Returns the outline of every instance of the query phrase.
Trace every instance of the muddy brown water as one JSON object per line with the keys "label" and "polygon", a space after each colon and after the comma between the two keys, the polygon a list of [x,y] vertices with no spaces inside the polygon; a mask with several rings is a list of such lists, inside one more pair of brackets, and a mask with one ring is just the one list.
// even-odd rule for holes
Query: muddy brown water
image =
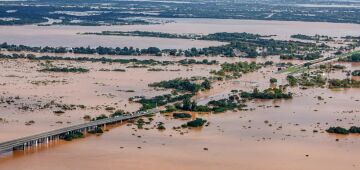
{"label": "muddy brown water", "polygon": [[[310,88],[304,91],[296,87],[287,89],[296,94],[292,100],[256,100],[248,102],[248,111],[230,111],[219,114],[194,114],[193,118],[200,117],[210,121],[209,126],[198,129],[188,129],[172,130],[188,120],[176,120],[168,116],[157,114],[147,129],[139,129],[134,125],[129,126],[125,123],[111,128],[102,135],[93,135],[70,142],[58,141],[39,147],[0,155],[0,170],[14,169],[19,170],[47,170],[130,169],[239,169],[258,170],[262,169],[277,170],[360,169],[360,135],[331,135],[324,131],[330,126],[360,126],[360,89],[340,89]],[[177,71],[148,72],[146,68],[125,68],[130,65],[116,63],[108,64],[85,62],[61,61],[53,61],[52,64],[58,66],[71,66],[88,68],[91,72],[78,74],[70,73],[46,73],[36,71],[44,67],[45,61],[12,60],[2,59],[0,63],[0,97],[6,98],[19,96],[13,104],[0,103],[0,142],[49,130],[85,122],[84,115],[94,116],[102,114],[111,114],[104,109],[109,106],[130,111],[136,111],[141,105],[127,101],[129,97],[143,95],[148,97],[169,93],[169,90],[158,90],[148,87],[149,83],[172,79],[179,77],[210,76],[209,71],[219,69],[219,65],[207,66],[202,65],[190,66],[153,66],[151,67]],[[0,27],[0,33],[2,41],[35,45],[41,45],[51,37],[66,37],[58,41],[51,41],[51,45],[58,46],[63,44],[74,45],[100,45],[109,40],[90,38],[85,41],[75,41],[71,44],[76,32],[83,31],[120,30],[148,30],[179,33],[208,33],[225,31],[234,32],[250,32],[264,34],[279,34],[278,38],[287,39],[292,33],[328,34],[332,36],[353,35],[359,34],[358,25],[344,24],[261,21],[216,20],[180,20],[176,23],[160,25],[113,27],[38,27],[33,26],[15,27]],[[278,84],[286,84],[286,75],[275,73],[276,67],[267,67],[256,72],[243,75],[240,79],[214,83],[213,89],[198,94],[193,98],[203,104],[210,100],[226,97],[232,89],[243,90],[251,90],[256,87],[264,89],[269,87],[269,79],[273,77],[278,79]],[[42,109],[37,108],[53,101],[56,103],[82,105],[87,107],[67,111],[63,114],[53,114],[58,108],[54,106]],[[110,37],[109,43],[116,41],[116,46],[135,43],[137,47],[150,44],[143,38],[126,39]],[[268,58],[246,59],[213,57],[220,62],[250,61],[263,62],[269,60],[276,62],[282,62],[277,55]],[[345,78],[347,73],[340,71],[333,71],[323,76],[331,78]],[[176,60],[185,58],[169,57],[141,56],[137,59]],[[359,63],[338,63],[346,66],[350,70],[360,69]],[[172,40],[156,41],[156,45],[177,45]],[[166,130],[160,131],[155,128],[157,122],[164,122]],[[205,42],[197,42],[179,41],[180,44],[187,43],[183,48]],[[125,69],[127,72],[99,71],[101,69]],[[112,58],[135,58],[132,56],[105,56]],[[31,120],[36,122],[31,125],[24,124]],[[64,56],[76,57],[80,55],[65,54]],[[317,96],[322,96],[323,100],[318,100]],[[99,57],[94,54],[87,57]],[[132,89],[136,92],[124,92]],[[24,106],[31,108],[24,111]],[[16,36],[25,36],[23,39]],[[295,63],[300,61],[289,61]]]}
{"label": "muddy brown water", "polygon": [[[176,131],[171,128],[182,125],[187,120],[174,120],[171,116],[155,115],[153,123],[144,127],[150,130],[139,129],[135,126],[119,125],[99,136],[93,135],[70,142],[58,141],[36,148],[4,154],[0,159],[0,169],[39,170],[55,169],[53,170],[113,169],[235,169],[356,169],[360,167],[359,157],[360,139],[358,135],[340,136],[327,134],[323,131],[330,126],[343,126],[360,125],[359,112],[360,89],[344,89],[334,90],[315,88],[304,90],[291,88],[296,94],[293,100],[255,100],[248,103],[248,107],[255,110],[229,112],[218,114],[195,114],[195,117],[202,117],[210,122],[210,126],[199,129],[183,129]],[[1,116],[9,122],[0,124],[2,141],[85,121],[81,118],[87,114],[94,116],[104,113],[110,114],[103,109],[106,105],[131,111],[138,109],[139,105],[128,103],[127,98],[137,95],[153,96],[170,92],[157,90],[147,87],[148,83],[180,77],[209,76],[209,70],[220,68],[217,66],[167,66],[161,68],[180,69],[180,72],[148,72],[146,68],[128,68],[123,64],[107,64],[84,62],[53,61],[52,65],[63,66],[69,65],[89,68],[91,72],[82,74],[66,73],[43,73],[35,71],[43,67],[40,63],[24,60],[2,60],[0,64],[1,70],[1,96],[19,96],[18,104],[25,103],[29,104],[42,103],[53,100],[60,103],[86,105],[87,109],[77,109],[58,115],[52,114],[53,108],[30,112],[18,110],[15,105],[0,105]],[[216,83],[211,91],[201,93],[194,98],[201,101],[215,98],[220,94],[226,95],[233,89],[250,90],[256,86],[262,89],[269,87],[269,77],[277,77],[282,84],[285,79],[284,75],[274,74],[275,67],[269,67],[254,73],[246,74],[238,80]],[[45,85],[35,85],[30,82],[36,80],[65,80],[66,83],[52,83]],[[101,72],[99,68],[125,68],[127,72]],[[155,127],[156,122],[165,122],[166,131],[159,131]],[[328,76],[345,77],[345,73],[340,71],[330,72]],[[359,69],[359,64],[346,64],[351,69]],[[27,126],[23,122],[34,120],[35,124]],[[133,94],[117,90],[136,90]],[[322,96],[324,100],[318,100],[316,96]],[[258,62],[268,60],[259,58]],[[237,59],[251,61],[255,59]],[[275,56],[272,60],[279,61]]]}
{"label": "muddy brown water", "polygon": [[316,35],[314,34],[326,35],[334,37],[338,37],[350,35],[357,36],[360,34],[360,26],[357,24],[349,24],[317,22],[278,21],[246,20],[222,19],[170,19],[176,21],[171,23],[152,25],[107,26],[38,26],[34,25],[20,26],[0,26],[0,32],[1,42],[7,42],[13,44],[22,44],[32,46],[62,46],[69,47],[90,46],[95,47],[99,46],[118,47],[131,46],[139,48],[155,47],[164,48],[186,49],[194,47],[200,48],[204,47],[221,45],[222,43],[211,41],[199,41],[179,39],[170,39],[146,37],[103,36],[89,35],[79,35],[76,33],[90,32],[113,31],[148,31],[172,33],[180,34],[185,33],[206,34],[218,32],[245,32],[264,35],[275,35],[275,39],[289,40],[291,35],[295,34]]}

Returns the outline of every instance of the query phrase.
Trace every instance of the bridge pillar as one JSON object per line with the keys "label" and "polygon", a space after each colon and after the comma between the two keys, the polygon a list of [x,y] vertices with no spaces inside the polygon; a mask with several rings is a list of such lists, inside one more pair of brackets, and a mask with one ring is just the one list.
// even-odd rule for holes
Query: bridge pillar
{"label": "bridge pillar", "polygon": [[14,152],[16,150],[24,150],[24,146],[22,145],[20,146],[15,147],[13,148]]}

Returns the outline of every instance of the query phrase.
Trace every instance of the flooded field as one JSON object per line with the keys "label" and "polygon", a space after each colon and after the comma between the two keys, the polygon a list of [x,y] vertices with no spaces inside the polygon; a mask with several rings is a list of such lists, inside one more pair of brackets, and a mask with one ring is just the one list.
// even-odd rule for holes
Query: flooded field
{"label": "flooded field", "polygon": [[360,35],[360,26],[355,24],[320,23],[314,22],[275,21],[241,20],[200,19],[171,19],[176,22],[171,23],[152,25],[109,26],[37,26],[33,25],[23,26],[0,26],[0,32],[1,42],[7,42],[11,44],[20,44],[32,46],[51,46],[55,47],[59,46],[72,47],[88,46],[95,47],[99,46],[114,47],[118,47],[131,46],[141,48],[154,47],[176,49],[186,49],[194,47],[200,48],[204,47],[221,45],[223,43],[211,41],[201,41],[178,39],[167,39],[144,37],[105,36],[87,35],[79,35],[76,33],[110,31],[148,31],[172,33],[180,34],[187,33],[206,34],[218,32],[245,32],[264,35],[277,35],[272,38],[288,40],[292,34],[298,34],[313,35],[317,34],[338,37],[350,35]]}
{"label": "flooded field", "polygon": [[89,31],[93,31],[99,29],[105,29],[110,27],[90,27],[62,26],[40,27],[38,26],[4,26],[0,28],[1,36],[1,41],[16,44],[20,44],[34,46],[49,46],[58,47],[56,46],[73,47],[87,46],[94,47],[102,46],[111,47],[129,47],[131,46],[139,48],[156,47],[162,48],[177,49],[186,49],[194,47],[204,47],[221,45],[222,43],[218,42],[172,39],[147,38],[145,37],[131,37],[109,36],[78,35],[78,33]]}
{"label": "flooded field", "polygon": [[[0,162],[0,169],[28,169],[30,161],[32,169],[74,169],[82,169],[108,167],[121,167],[127,169],[149,168],[147,169],[171,168],[175,165],[176,169],[200,169],[204,168],[217,169],[221,167],[228,169],[236,169],[241,166],[250,169],[315,169],[321,168],[336,169],[340,168],[351,169],[359,169],[360,163],[355,155],[359,152],[359,140],[357,136],[344,137],[323,133],[328,125],[341,125],[358,124],[360,120],[356,115],[360,112],[359,103],[359,89],[333,91],[325,89],[317,89],[301,90],[294,88],[297,97],[289,101],[264,101],[258,100],[249,104],[248,108],[255,108],[251,111],[229,112],[217,114],[197,114],[193,116],[206,118],[210,123],[208,127],[178,131],[172,130],[172,126],[178,126],[184,122],[160,114],[156,116],[154,122],[163,121],[167,129],[163,131],[156,130],[154,124],[147,125],[149,130],[135,130],[133,126],[119,125],[99,136],[92,136],[72,142],[64,142],[60,141],[39,148],[15,152],[9,155],[4,155]],[[210,69],[218,69],[218,66],[205,67],[197,66],[172,66],[168,69],[180,68],[179,72],[150,72],[140,68],[126,69],[126,65],[118,64],[107,64],[66,62],[54,61],[54,65],[71,65],[82,66],[90,69],[89,73],[78,74],[68,73],[43,73],[35,71],[41,68],[41,62],[32,62],[24,60],[3,60],[1,64],[2,72],[1,77],[2,83],[1,90],[2,96],[19,96],[18,105],[1,107],[2,117],[8,121],[1,124],[2,133],[1,137],[2,141],[15,138],[19,136],[83,122],[83,117],[86,113],[92,116],[105,113],[104,106],[113,106],[117,108],[133,111],[140,106],[128,103],[127,98],[137,95],[154,96],[165,92],[152,90],[147,84],[152,82],[180,77],[199,76],[208,76]],[[272,68],[243,76],[239,81],[232,81],[216,84],[213,89],[205,93],[201,93],[197,96],[198,100],[210,98],[222,93],[228,93],[232,89],[239,89],[248,90],[254,88],[245,82],[256,80],[260,88],[267,88],[270,84],[266,81],[274,75]],[[46,103],[51,101],[65,104],[86,105],[85,109],[72,110],[60,115],[55,115],[52,108],[32,111],[23,111],[16,109],[20,105],[26,103],[31,107],[38,103]],[[127,72],[100,72],[100,68],[125,68]],[[49,84],[33,84],[32,81],[45,82],[49,80]],[[35,121],[34,125],[26,126],[25,122],[31,120]],[[320,95],[326,99],[320,102],[315,98]],[[118,91],[131,89],[136,92],[130,93]],[[358,69],[360,65],[350,65],[350,68]],[[329,75],[345,76],[338,72]],[[52,167],[58,161],[65,163]],[[144,160],[142,164],[135,163],[140,159]],[[279,80],[285,81],[284,77],[278,76]],[[260,159],[263,164],[256,164]],[[336,162],[333,156],[336,152]],[[50,80],[57,80],[53,84]],[[312,131],[319,130],[318,134]]]}
{"label": "flooded field", "polygon": [[[13,106],[7,106],[1,107],[2,115],[0,116],[7,119],[8,123],[2,124],[2,128],[9,136],[3,133],[0,138],[2,141],[12,139],[29,133],[33,133],[69,125],[70,124],[84,122],[83,118],[85,114],[93,116],[106,113],[105,107],[110,106],[130,111],[134,111],[138,109],[138,105],[129,105],[128,98],[135,96],[154,96],[165,92],[158,92],[148,87],[148,84],[158,81],[171,79],[175,77],[208,76],[211,67],[205,68],[199,66],[191,67],[174,66],[161,68],[175,70],[179,69],[182,71],[167,71],[155,72],[147,71],[148,68],[125,68],[130,65],[114,64],[88,63],[68,62],[57,62],[51,63],[59,66],[63,65],[80,67],[81,66],[90,69],[90,73],[81,74],[63,73],[43,73],[36,71],[44,67],[38,62],[32,62],[25,60],[21,61],[5,61],[1,62],[3,72],[1,74],[1,92],[3,97],[20,97]],[[58,115],[51,112],[56,111],[56,103],[70,105],[70,104],[87,106],[85,109],[78,109],[70,110],[68,114]],[[28,126],[23,132],[24,123],[33,119],[36,123],[32,126]],[[98,71],[102,69],[125,69],[127,72],[105,71]],[[49,103],[55,103],[48,108],[38,109],[40,107]],[[125,92],[132,89],[135,92]]]}
{"label": "flooded field", "polygon": [[[153,118],[143,117],[150,122],[141,128],[130,122],[107,126],[103,134],[86,134],[86,138],[69,141],[59,140],[21,151],[16,151],[0,155],[0,170],[49,170],[128,169],[191,169],[268,170],[317,170],[322,169],[335,170],[339,169],[354,170],[360,169],[360,138],[359,134],[341,135],[329,134],[325,130],[331,126],[347,127],[360,125],[360,88],[330,89],[326,87],[315,87],[303,88],[297,86],[286,89],[294,94],[292,99],[284,100],[280,99],[272,100],[256,99],[247,101],[245,110],[232,110],[221,113],[203,113],[191,112],[191,119],[204,118],[210,123],[200,128],[177,128],[188,120],[174,119],[171,113],[157,114]],[[85,116],[94,117],[103,114],[109,115],[116,109],[134,112],[142,106],[138,103],[129,101],[130,97],[139,96],[153,97],[159,95],[171,93],[173,91],[149,87],[151,83],[178,78],[203,77],[212,76],[211,71],[221,69],[221,63],[233,63],[241,61],[264,63],[271,60],[274,64],[243,75],[239,78],[229,79],[214,82],[210,90],[198,92],[192,99],[202,105],[212,100],[229,97],[233,90],[251,91],[255,88],[262,90],[275,86],[268,79],[277,78],[277,85],[287,85],[287,74],[277,73],[279,63],[299,64],[305,62],[297,60],[283,60],[276,56],[252,58],[198,57],[193,59],[200,61],[204,59],[215,60],[219,63],[211,65],[197,64],[186,65],[176,64],[165,65],[153,64],[142,66],[131,63],[126,64],[103,62],[15,59],[0,59],[0,99],[5,102],[0,102],[0,142],[81,123],[87,122]],[[276,34],[278,39],[289,39],[290,35],[299,33],[312,35],[317,34],[335,36],[360,35],[360,26],[348,24],[258,21],[190,19],[177,19],[175,23],[160,25],[102,27],[81,27],[59,26],[44,27],[30,26],[0,27],[1,42],[31,45],[70,46],[122,46],[176,48],[202,47],[215,45],[219,42],[133,37],[99,36],[77,35],[78,32],[112,30],[140,30],[179,33],[247,32],[270,35]],[[336,62],[335,64],[346,66],[345,70],[331,70],[321,75],[327,78],[348,78],[347,71],[360,70],[360,63]],[[104,56],[108,58],[137,59],[141,60],[150,59],[157,61],[179,61],[187,57],[151,56]],[[88,68],[88,72],[78,73],[61,73],[40,71],[50,65],[60,67]],[[98,58],[98,55],[89,55],[61,54],[64,56]],[[159,122],[163,122],[165,130],[156,129]]]}

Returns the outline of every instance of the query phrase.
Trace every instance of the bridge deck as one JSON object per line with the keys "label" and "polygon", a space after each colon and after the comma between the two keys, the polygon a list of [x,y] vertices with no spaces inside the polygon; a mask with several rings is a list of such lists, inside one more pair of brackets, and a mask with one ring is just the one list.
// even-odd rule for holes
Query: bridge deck
{"label": "bridge deck", "polygon": [[25,145],[23,144],[42,139],[46,139],[50,137],[56,136],[68,133],[69,132],[76,131],[88,128],[97,126],[102,125],[119,122],[121,121],[139,117],[159,112],[157,109],[151,109],[151,110],[139,112],[136,113],[131,115],[125,115],[107,118],[105,119],[97,120],[86,123],[75,125],[68,127],[66,127],[45,132],[38,134],[20,138],[0,143],[0,153],[3,152],[8,151],[20,146],[24,146]]}

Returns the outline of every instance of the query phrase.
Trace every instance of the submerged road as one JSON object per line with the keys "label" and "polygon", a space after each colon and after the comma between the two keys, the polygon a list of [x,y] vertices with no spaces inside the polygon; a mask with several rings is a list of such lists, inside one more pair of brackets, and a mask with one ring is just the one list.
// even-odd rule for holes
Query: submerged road
{"label": "submerged road", "polygon": [[276,72],[278,73],[285,73],[291,75],[303,72],[306,70],[310,68],[315,68],[325,64],[335,62],[341,59],[345,58],[354,54],[360,53],[360,50],[356,50],[345,54],[338,55],[331,57],[324,57],[313,60],[307,61],[303,63],[289,67],[289,68]]}
{"label": "submerged road", "polygon": [[13,140],[0,143],[0,153],[11,151],[15,149],[24,149],[25,147],[36,146],[41,143],[46,143],[50,141],[50,140],[54,140],[59,139],[65,135],[68,134],[76,132],[86,132],[92,130],[93,130],[99,126],[103,126],[107,124],[110,124],[120,122],[139,117],[156,113],[160,112],[159,111],[158,109],[149,109],[151,110],[137,112],[133,114],[130,114],[112,117],[107,118],[99,120],[92,121],[87,123],[80,124],[53,130],[34,135],[29,136],[16,139]]}

